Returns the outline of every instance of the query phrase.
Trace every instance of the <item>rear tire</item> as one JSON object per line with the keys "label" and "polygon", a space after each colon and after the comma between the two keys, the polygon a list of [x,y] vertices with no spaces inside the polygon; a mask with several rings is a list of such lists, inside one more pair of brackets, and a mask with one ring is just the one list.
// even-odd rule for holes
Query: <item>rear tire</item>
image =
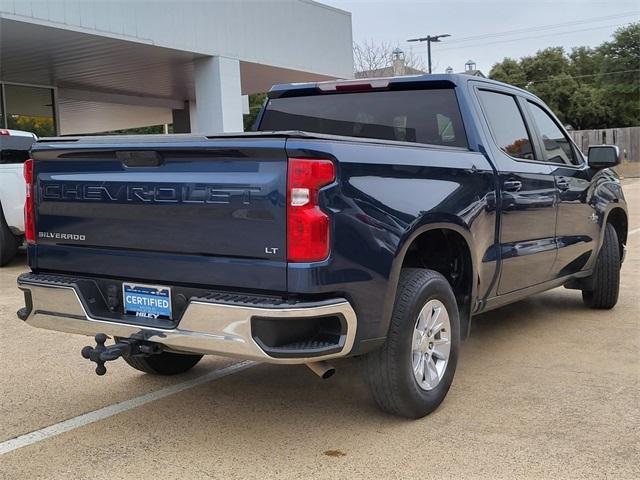
{"label": "rear tire", "polygon": [[[456,367],[459,347],[459,314],[454,294],[448,281],[438,272],[415,268],[405,268],[401,273],[392,317],[386,341],[381,348],[366,355],[364,362],[365,375],[375,400],[381,409],[391,414],[414,419],[421,418],[435,410],[444,399],[452,383]],[[434,333],[441,325],[449,325]],[[426,377],[431,374],[435,375],[431,381]],[[444,346],[446,351],[438,352]]]}
{"label": "rear tire", "polygon": [[0,267],[5,265],[11,261],[15,256],[19,245],[18,241],[7,225],[1,207],[0,210]]}
{"label": "rear tire", "polygon": [[583,289],[582,294],[583,300],[586,306],[595,309],[611,309],[616,305],[619,294],[620,272],[621,265],[618,239],[616,230],[609,222],[605,227],[604,240],[596,261],[595,269],[591,279],[594,288],[589,290]]}
{"label": "rear tire", "polygon": [[124,361],[135,369],[146,373],[165,376],[183,373],[194,367],[201,359],[204,355],[178,354],[170,352],[162,352],[162,353],[151,355],[146,357],[142,356],[135,357],[127,356],[123,356]]}

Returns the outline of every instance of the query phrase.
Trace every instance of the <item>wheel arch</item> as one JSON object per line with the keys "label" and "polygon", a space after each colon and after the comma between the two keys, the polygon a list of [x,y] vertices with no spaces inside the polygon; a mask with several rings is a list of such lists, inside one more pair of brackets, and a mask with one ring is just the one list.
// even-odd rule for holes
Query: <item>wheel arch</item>
{"label": "wheel arch", "polygon": [[606,220],[603,224],[603,237],[604,235],[604,230],[607,224],[611,224],[616,231],[620,252],[620,258],[624,259],[624,253],[627,240],[628,230],[628,219],[626,211],[620,207],[613,207],[606,216]]}
{"label": "wheel arch", "polygon": [[[478,278],[476,256],[473,247],[472,235],[464,223],[454,221],[428,221],[424,222],[406,234],[401,242],[394,262],[389,280],[390,290],[388,294],[389,301],[385,312],[385,318],[390,319],[393,307],[401,269],[405,267],[416,267],[427,268],[437,271],[445,276],[451,285],[457,300],[460,316],[460,335],[463,340],[469,333],[471,314],[473,310],[473,301],[477,296]],[[444,247],[450,256],[445,257],[439,256],[436,262],[434,252],[424,250],[425,248],[445,239]],[[458,259],[457,269],[452,271],[445,268],[446,260]]]}

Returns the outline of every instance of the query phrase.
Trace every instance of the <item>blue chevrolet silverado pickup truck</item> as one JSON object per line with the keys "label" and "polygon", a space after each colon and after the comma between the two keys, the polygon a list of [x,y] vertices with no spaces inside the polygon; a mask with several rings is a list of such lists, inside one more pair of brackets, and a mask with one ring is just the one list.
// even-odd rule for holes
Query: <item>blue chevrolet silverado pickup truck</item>
{"label": "blue chevrolet silverado pickup truck", "polygon": [[432,75],[273,86],[253,132],[219,136],[79,137],[41,139],[24,167],[28,193],[25,212],[30,271],[17,279],[26,301],[18,316],[33,327],[96,336],[96,347],[86,346],[81,354],[97,364],[96,373],[105,374],[105,362],[121,357],[136,370],[163,375],[181,373],[193,367],[206,353],[279,364],[306,364],[323,378],[333,374],[332,359],[359,355],[374,399],[386,412],[417,419],[433,411],[443,400],[453,380],[461,342],[469,333],[472,316],[558,286],[581,290],[586,306],[608,310],[616,304],[627,233],[627,212],[620,181],[611,168],[619,162],[615,146],[591,146],[586,158],[572,142],[557,119],[540,100],[526,91],[496,82],[462,75]]}

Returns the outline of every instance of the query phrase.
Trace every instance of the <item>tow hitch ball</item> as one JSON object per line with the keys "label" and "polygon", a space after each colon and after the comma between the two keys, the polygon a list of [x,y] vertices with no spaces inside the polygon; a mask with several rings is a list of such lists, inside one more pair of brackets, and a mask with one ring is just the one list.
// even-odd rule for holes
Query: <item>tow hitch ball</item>
{"label": "tow hitch ball", "polygon": [[96,347],[86,346],[81,350],[82,357],[96,363],[97,365],[95,371],[97,375],[101,376],[106,374],[105,362],[113,361],[124,355],[132,356],[137,355],[145,356],[160,353],[160,349],[158,345],[149,344],[130,339],[124,340],[117,340],[115,344],[108,346],[104,346],[108,338],[106,334],[100,333],[95,335]]}

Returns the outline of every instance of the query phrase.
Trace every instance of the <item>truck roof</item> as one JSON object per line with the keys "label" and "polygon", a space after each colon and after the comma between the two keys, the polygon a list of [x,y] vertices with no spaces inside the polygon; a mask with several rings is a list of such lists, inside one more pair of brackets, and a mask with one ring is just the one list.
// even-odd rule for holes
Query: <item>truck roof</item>
{"label": "truck roof", "polygon": [[279,84],[274,85],[268,93],[269,98],[277,98],[291,96],[311,95],[323,92],[342,91],[361,91],[371,89],[380,89],[393,88],[393,86],[406,87],[410,86],[414,87],[422,84],[432,87],[450,87],[471,81],[504,86],[526,92],[519,87],[489,79],[463,74],[455,74],[426,74],[389,77],[366,78],[328,81]]}
{"label": "truck roof", "polygon": [[31,148],[32,144],[37,140],[37,136],[31,132],[8,129],[0,129],[0,150],[7,151],[11,150],[16,151],[21,151],[19,150],[27,151]]}
{"label": "truck roof", "polygon": [[6,129],[2,128],[1,130],[0,128],[0,136],[26,137],[37,138],[35,134],[31,132],[27,131],[18,130],[10,129]]}

